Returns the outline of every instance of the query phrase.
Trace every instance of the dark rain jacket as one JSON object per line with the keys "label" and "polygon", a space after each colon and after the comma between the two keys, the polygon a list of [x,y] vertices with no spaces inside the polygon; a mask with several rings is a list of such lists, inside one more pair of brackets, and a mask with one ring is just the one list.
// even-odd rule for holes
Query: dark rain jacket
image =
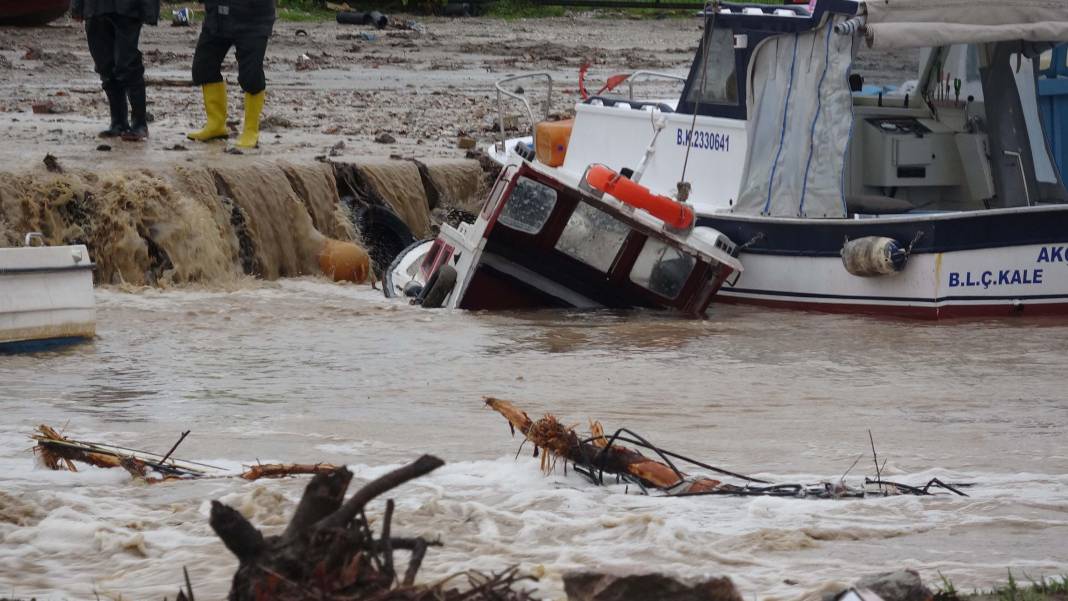
{"label": "dark rain jacket", "polygon": [[276,17],[275,0],[204,0],[205,12],[203,27],[204,31],[214,34],[228,37],[236,35],[267,36],[271,34]]}
{"label": "dark rain jacket", "polygon": [[97,16],[115,14],[139,19],[143,23],[149,25],[156,25],[160,15],[160,0],[71,0],[71,16],[88,19]]}

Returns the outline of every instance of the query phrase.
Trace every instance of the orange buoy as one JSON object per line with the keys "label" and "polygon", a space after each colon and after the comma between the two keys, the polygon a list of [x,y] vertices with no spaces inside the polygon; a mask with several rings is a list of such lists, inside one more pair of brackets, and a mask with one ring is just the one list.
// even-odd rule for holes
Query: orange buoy
{"label": "orange buoy", "polygon": [[366,283],[370,270],[370,259],[367,251],[357,244],[327,238],[323,242],[318,258],[319,265],[324,274],[336,281],[348,281],[356,283]]}
{"label": "orange buoy", "polygon": [[589,185],[602,192],[610,194],[625,203],[644,210],[676,229],[685,230],[694,225],[694,212],[692,208],[669,197],[652,193],[648,188],[623,176],[603,165],[593,165],[587,171],[586,180]]}

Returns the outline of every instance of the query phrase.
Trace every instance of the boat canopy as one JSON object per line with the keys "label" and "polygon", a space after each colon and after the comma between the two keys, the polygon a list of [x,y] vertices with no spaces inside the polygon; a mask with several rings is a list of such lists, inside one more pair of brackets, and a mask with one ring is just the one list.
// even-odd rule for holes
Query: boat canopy
{"label": "boat canopy", "polygon": [[912,48],[931,47],[955,44],[973,44],[1006,41],[1047,42],[1068,42],[1068,3],[1064,0],[865,0],[859,12],[862,19],[866,19],[865,29],[868,45],[878,48]]}
{"label": "boat canopy", "polygon": [[852,106],[852,96],[846,81],[852,60],[854,36],[834,34],[834,26],[848,20],[848,15],[832,14],[819,27],[764,39],[754,51],[749,66],[748,88],[749,148],[765,150],[748,153],[739,198],[733,209],[737,213],[793,217],[845,217],[846,209],[842,191],[843,170],[852,124]]}

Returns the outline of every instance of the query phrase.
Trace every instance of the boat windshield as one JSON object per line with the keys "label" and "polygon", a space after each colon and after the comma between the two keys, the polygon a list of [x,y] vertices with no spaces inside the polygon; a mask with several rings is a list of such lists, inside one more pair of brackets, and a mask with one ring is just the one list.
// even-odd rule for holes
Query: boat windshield
{"label": "boat windshield", "polygon": [[732,32],[728,29],[718,28],[714,29],[708,42],[707,57],[699,49],[698,56],[697,76],[692,86],[688,86],[684,97],[686,102],[695,104],[738,104],[738,90]]}

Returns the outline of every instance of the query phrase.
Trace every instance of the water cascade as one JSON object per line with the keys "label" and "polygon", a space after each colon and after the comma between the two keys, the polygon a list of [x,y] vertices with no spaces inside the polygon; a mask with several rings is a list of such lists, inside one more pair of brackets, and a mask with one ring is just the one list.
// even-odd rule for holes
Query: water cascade
{"label": "water cascade", "polygon": [[439,161],[428,168],[411,161],[382,161],[363,164],[314,163],[302,165],[244,159],[211,166],[181,166],[168,171],[141,169],[96,173],[85,171],[0,173],[0,246],[19,246],[26,232],[41,231],[50,245],[85,243],[97,265],[96,283],[167,286],[190,284],[227,285],[247,275],[268,279],[323,273],[358,275],[361,270],[351,265],[334,265],[331,260],[358,261],[365,251],[346,245],[328,244],[328,240],[361,243],[356,217],[364,206],[379,205],[390,208],[419,237],[431,236],[430,199],[443,205],[467,207],[478,202],[482,173],[474,161]]}

